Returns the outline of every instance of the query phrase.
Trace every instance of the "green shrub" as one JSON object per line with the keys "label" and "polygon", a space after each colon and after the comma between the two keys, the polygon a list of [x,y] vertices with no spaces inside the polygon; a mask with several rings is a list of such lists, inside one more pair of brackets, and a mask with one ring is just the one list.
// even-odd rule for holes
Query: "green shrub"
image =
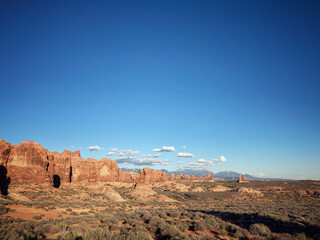
{"label": "green shrub", "polygon": [[250,234],[248,230],[240,228],[238,228],[235,233],[234,236],[235,238],[242,239],[248,239],[250,238]]}
{"label": "green shrub", "polygon": [[42,218],[42,216],[33,216],[33,219],[37,220],[41,220]]}
{"label": "green shrub", "polygon": [[271,232],[271,231],[268,227],[263,224],[259,223],[260,224],[257,223],[250,225],[249,229],[250,233],[257,235],[268,236]]}
{"label": "green shrub", "polygon": [[294,236],[294,240],[312,240],[312,239],[307,237],[305,233],[299,233]]}
{"label": "green shrub", "polygon": [[2,215],[8,213],[10,209],[4,206],[0,205],[0,215]]}
{"label": "green shrub", "polygon": [[174,239],[180,236],[181,234],[181,232],[174,226],[167,224],[162,227],[161,226],[160,232],[161,236],[169,239]]}
{"label": "green shrub", "polygon": [[205,229],[205,224],[202,222],[194,222],[193,227],[194,231],[204,231]]}

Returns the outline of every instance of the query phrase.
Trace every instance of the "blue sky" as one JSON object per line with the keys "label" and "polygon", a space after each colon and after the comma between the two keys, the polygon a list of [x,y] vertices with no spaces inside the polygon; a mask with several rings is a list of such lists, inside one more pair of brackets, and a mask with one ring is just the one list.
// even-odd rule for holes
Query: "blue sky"
{"label": "blue sky", "polygon": [[[153,168],[173,170],[185,167],[206,167],[215,172],[230,170],[269,177],[281,177],[301,179],[320,179],[320,93],[320,2],[308,1],[55,1],[2,1],[0,6],[0,99],[1,103],[0,126],[0,138],[15,144],[29,140],[37,141],[49,150],[80,149],[84,158],[91,157],[99,159],[105,156],[111,149],[140,151],[134,154],[119,156],[119,151],[107,157],[125,162],[122,157],[132,157],[126,160],[131,163],[119,167],[143,167],[148,165],[133,165],[139,161],[147,164],[154,163]],[[166,152],[153,152],[163,146],[174,147],[176,151]],[[191,158],[177,157],[179,152],[193,154]],[[101,150],[89,151],[89,146],[99,146]],[[146,156],[162,153],[160,157]],[[228,161],[219,161],[222,155]]]}

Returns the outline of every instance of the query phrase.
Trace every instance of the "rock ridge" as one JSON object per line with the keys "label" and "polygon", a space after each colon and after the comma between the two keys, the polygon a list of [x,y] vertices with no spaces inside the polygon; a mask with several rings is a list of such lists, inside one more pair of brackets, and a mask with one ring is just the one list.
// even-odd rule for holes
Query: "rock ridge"
{"label": "rock ridge", "polygon": [[166,172],[144,168],[140,170],[140,174],[133,172],[124,172],[119,168],[116,161],[106,158],[99,160],[91,158],[83,159],[78,150],[73,152],[65,149],[62,153],[56,152],[50,152],[39,144],[33,141],[28,141],[22,142],[17,145],[12,145],[4,140],[0,139],[0,164],[3,169],[1,172],[1,185],[5,185],[8,182],[46,183],[55,187],[59,187],[64,184],[86,182],[90,183],[107,182],[138,182],[142,183],[149,182],[162,182],[180,180],[212,180],[212,177],[209,173],[206,177],[182,176],[182,174],[175,177],[172,173],[169,177]]}

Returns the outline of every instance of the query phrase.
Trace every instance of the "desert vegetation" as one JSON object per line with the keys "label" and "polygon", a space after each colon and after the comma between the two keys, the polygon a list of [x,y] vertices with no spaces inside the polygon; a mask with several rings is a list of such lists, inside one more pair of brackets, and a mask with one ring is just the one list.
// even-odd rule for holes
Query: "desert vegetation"
{"label": "desert vegetation", "polygon": [[[87,186],[75,185],[63,186],[58,189],[42,185],[22,184],[12,184],[9,189],[9,194],[1,197],[0,206],[0,239],[139,239],[298,239],[320,239],[320,213],[319,182],[315,181],[269,182],[257,181],[244,184],[228,181],[178,181],[166,183],[152,183],[140,186],[138,191],[145,197],[145,201],[138,201],[136,195],[129,193],[135,190],[132,184],[119,184],[108,183],[92,190]],[[157,201],[157,199],[166,199],[166,201]],[[114,198],[115,194],[121,198]]]}

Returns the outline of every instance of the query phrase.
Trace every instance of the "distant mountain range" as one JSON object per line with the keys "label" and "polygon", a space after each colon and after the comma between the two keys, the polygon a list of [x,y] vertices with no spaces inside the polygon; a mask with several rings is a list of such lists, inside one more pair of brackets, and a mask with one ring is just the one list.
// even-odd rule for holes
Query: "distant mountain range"
{"label": "distant mountain range", "polygon": [[[194,175],[194,176],[198,177],[202,176],[203,177],[207,175],[207,174],[211,174],[214,179],[235,180],[237,180],[239,176],[241,173],[236,172],[232,171],[224,171],[216,173],[214,173],[206,169],[199,170],[193,169],[179,169],[175,171],[170,172],[165,169],[161,169],[160,171],[165,172],[170,176],[172,172],[175,176],[180,174],[181,172],[183,176],[184,175],[187,175],[186,174],[190,176]],[[251,175],[247,174],[243,174],[246,179],[251,180],[269,180],[278,181],[289,180],[291,179],[271,178],[263,178],[255,177]],[[141,169],[137,168],[120,168],[125,172],[134,172],[139,173]]]}

